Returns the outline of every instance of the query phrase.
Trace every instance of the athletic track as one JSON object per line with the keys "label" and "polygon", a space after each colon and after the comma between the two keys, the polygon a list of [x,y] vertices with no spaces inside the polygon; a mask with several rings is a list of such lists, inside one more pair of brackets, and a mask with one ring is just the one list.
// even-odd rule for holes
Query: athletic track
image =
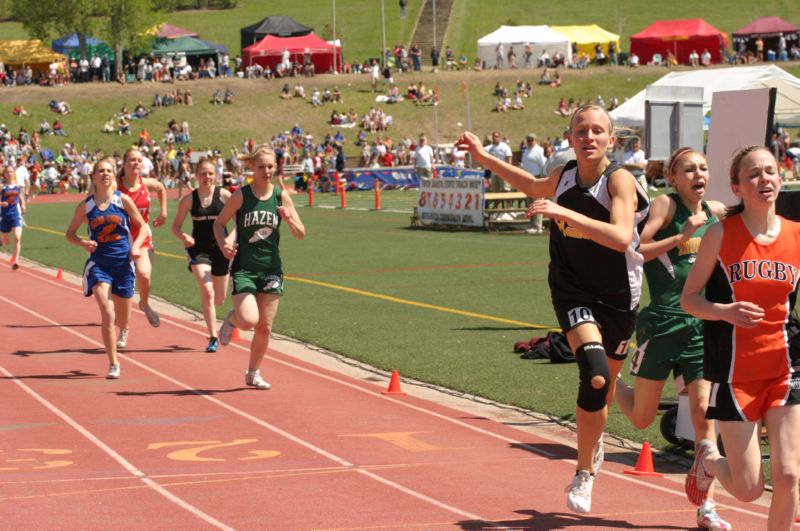
{"label": "athletic track", "polygon": [[[122,378],[114,382],[104,379],[107,364],[100,340],[97,309],[93,299],[84,298],[72,276],[57,282],[53,271],[27,265],[11,272],[6,258],[0,264],[0,390],[0,529],[301,529],[694,529],[694,512],[675,477],[641,478],[623,474],[637,456],[630,452],[609,455],[595,485],[592,515],[577,515],[566,510],[564,490],[574,466],[575,452],[568,440],[547,431],[520,428],[510,417],[501,422],[459,401],[442,405],[444,395],[403,381],[407,396],[383,394],[388,380],[371,372],[338,369],[328,356],[284,341],[276,341],[261,369],[274,388],[263,392],[243,386],[247,342],[235,342],[214,354],[204,354],[205,334],[197,322],[165,315],[160,328],[152,329],[138,310],[134,311],[130,344],[121,356]],[[740,530],[764,530],[766,510],[761,504],[742,504],[720,494],[718,510]]]}

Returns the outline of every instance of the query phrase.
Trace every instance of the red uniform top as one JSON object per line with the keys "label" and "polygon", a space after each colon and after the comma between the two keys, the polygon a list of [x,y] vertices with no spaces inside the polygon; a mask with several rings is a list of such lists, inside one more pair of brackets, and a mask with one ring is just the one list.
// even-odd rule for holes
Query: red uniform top
{"label": "red uniform top", "polygon": [[770,245],[757,244],[739,214],[722,221],[724,231],[717,265],[706,287],[706,296],[709,301],[724,303],[748,301],[759,305],[766,312],[763,319],[755,328],[740,328],[723,321],[705,321],[705,378],[713,381],[736,383],[784,377],[793,371],[786,329],[796,300],[800,270],[800,224],[780,217],[780,233]]}
{"label": "red uniform top", "polygon": [[[145,225],[149,225],[149,215],[151,199],[148,190],[139,176],[139,186],[134,192],[124,186],[122,178],[118,179],[118,185],[119,191],[127,195],[133,200],[134,204],[139,211],[144,221]],[[153,249],[153,244],[152,238],[149,234],[141,247],[143,249]],[[131,224],[132,237],[135,241],[138,235],[141,228]]]}

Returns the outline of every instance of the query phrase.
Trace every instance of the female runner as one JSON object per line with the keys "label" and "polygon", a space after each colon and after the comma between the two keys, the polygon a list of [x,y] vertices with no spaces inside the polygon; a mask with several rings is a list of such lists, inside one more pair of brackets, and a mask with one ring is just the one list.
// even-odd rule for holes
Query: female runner
{"label": "female runner", "polygon": [[7,246],[10,244],[10,235],[14,236],[14,247],[10,261],[13,271],[19,268],[18,261],[21,249],[21,241],[23,226],[23,219],[26,209],[26,205],[24,189],[17,184],[15,170],[12,165],[8,165],[3,168],[2,185],[0,192],[0,233],[2,234],[3,244]]}

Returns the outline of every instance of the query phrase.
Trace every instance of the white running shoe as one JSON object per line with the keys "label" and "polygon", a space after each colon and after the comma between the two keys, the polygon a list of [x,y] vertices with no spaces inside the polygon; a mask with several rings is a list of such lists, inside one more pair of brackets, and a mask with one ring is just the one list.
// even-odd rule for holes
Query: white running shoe
{"label": "white running shoe", "polygon": [[139,305],[140,310],[143,311],[149,323],[153,327],[160,327],[160,318],[156,312],[151,308],[149,304],[144,304],[140,302]]}
{"label": "white running shoe", "polygon": [[119,363],[112,363],[109,367],[107,375],[107,379],[119,379],[121,372]]}
{"label": "white running shoe", "polygon": [[593,459],[594,475],[596,476],[599,472],[601,468],[604,461],[604,440],[602,434],[597,445]]}
{"label": "white running shoe", "polygon": [[696,520],[699,527],[715,531],[729,531],[733,529],[731,524],[723,519],[716,513],[714,500],[707,500],[702,506],[697,509],[697,516]]}
{"label": "white running shoe", "polygon": [[685,479],[685,491],[690,502],[700,507],[706,501],[709,490],[714,480],[714,476],[707,471],[705,467],[704,461],[708,454],[716,450],[716,446],[713,441],[706,439],[699,442],[696,452],[694,461],[690,470]]}
{"label": "white running shoe", "polygon": [[126,348],[128,343],[129,331],[128,329],[121,329],[119,332],[116,344],[117,348]]}
{"label": "white running shoe", "polygon": [[261,377],[259,369],[255,371],[246,371],[246,384],[250,386],[256,387],[257,389],[266,390],[270,389],[272,386]]}
{"label": "white running shoe", "polygon": [[567,496],[567,505],[569,509],[577,513],[585,514],[589,512],[591,508],[591,498],[594,476],[587,470],[580,470],[574,476],[570,485],[566,488]]}
{"label": "white running shoe", "polygon": [[234,326],[231,321],[234,314],[233,308],[227,315],[222,324],[219,331],[218,335],[219,343],[224,346],[229,344],[231,340],[233,334]]}

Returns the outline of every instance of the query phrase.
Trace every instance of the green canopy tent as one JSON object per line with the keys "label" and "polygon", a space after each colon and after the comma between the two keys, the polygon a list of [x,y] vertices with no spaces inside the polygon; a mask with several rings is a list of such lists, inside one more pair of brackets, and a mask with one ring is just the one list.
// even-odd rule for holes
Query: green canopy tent
{"label": "green canopy tent", "polygon": [[212,57],[216,58],[218,54],[218,50],[209,44],[193,37],[180,37],[174,39],[158,38],[154,40],[152,51],[153,56],[160,57],[166,55],[172,57],[176,55],[181,55],[185,56],[189,64],[195,65],[199,62],[200,58]]}

